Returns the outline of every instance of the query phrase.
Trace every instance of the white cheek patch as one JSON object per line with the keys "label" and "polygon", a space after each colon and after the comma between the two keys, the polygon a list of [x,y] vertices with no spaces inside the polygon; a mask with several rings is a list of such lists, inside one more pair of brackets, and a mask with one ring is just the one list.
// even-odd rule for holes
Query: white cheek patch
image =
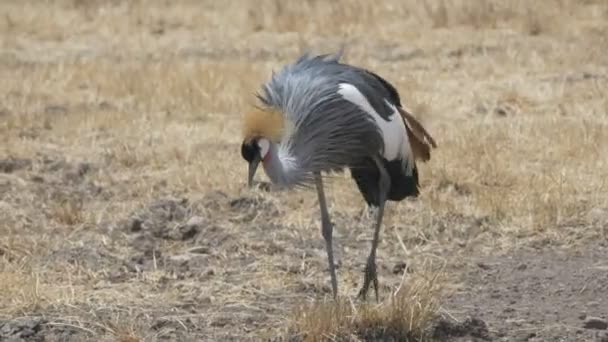
{"label": "white cheek patch", "polygon": [[269,151],[270,145],[269,141],[266,139],[259,139],[257,143],[260,149],[260,153],[263,160],[264,159]]}

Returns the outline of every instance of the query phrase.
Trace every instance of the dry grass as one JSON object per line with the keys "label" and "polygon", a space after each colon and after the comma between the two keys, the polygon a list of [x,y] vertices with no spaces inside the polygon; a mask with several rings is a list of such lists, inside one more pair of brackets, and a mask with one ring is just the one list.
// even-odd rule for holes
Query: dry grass
{"label": "dry grass", "polygon": [[[446,254],[475,255],[539,243],[572,247],[608,237],[601,215],[608,209],[608,133],[608,65],[604,56],[608,48],[608,7],[604,1],[545,0],[541,1],[384,1],[382,7],[363,1],[227,1],[64,1],[13,1],[0,3],[0,79],[0,121],[0,213],[0,314],[4,320],[36,314],[66,324],[110,339],[151,340],[165,336],[249,337],[284,332],[296,302],[326,295],[328,280],[314,192],[264,194],[245,191],[246,165],[239,157],[240,119],[254,101],[254,93],[271,72],[309,48],[323,53],[346,47],[346,61],[372,68],[394,83],[439,144],[430,163],[421,166],[423,193],[419,200],[388,205],[378,259],[388,269],[404,259],[423,275],[425,260]],[[322,304],[295,311],[303,317],[293,327],[314,336],[370,325],[422,328],[436,307],[435,285],[421,276],[406,291],[376,307]],[[341,294],[352,297],[357,289],[372,232],[369,223],[356,221],[363,204],[348,175],[327,185],[342,266],[339,273]],[[125,224],[138,209],[165,198],[189,198],[182,214],[165,218],[154,235]],[[380,276],[384,293],[394,291],[401,278],[384,269]],[[186,222],[194,216],[205,220],[188,238]],[[342,312],[330,326],[319,326],[316,318]],[[394,322],[396,309],[413,313],[407,322]]]}
{"label": "dry grass", "polygon": [[357,304],[349,298],[342,298],[325,302],[314,302],[297,306],[294,311],[290,328],[294,335],[299,337],[306,341],[316,341],[340,339],[365,340],[380,338],[402,341],[418,341],[428,339],[429,325],[439,312],[445,279],[442,278],[442,272],[438,270],[426,273],[422,272],[413,277],[403,277],[401,282],[394,292],[383,302],[379,304],[368,303],[364,304]]}

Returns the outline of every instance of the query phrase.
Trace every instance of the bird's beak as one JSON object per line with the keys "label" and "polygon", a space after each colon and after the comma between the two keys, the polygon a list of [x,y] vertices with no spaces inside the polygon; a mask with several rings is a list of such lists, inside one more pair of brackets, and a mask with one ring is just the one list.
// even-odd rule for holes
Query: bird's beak
{"label": "bird's beak", "polygon": [[256,171],[261,160],[261,158],[259,157],[257,157],[249,163],[248,174],[248,187],[252,187],[253,185],[253,181]]}

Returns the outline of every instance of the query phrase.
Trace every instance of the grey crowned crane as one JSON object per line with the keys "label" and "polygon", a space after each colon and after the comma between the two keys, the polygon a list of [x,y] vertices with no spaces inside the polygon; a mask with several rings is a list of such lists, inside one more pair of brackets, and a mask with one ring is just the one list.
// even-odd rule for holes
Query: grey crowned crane
{"label": "grey crowned crane", "polygon": [[402,107],[400,96],[394,86],[378,75],[368,70],[340,62],[341,55],[315,55],[305,54],[293,63],[285,66],[262,86],[262,92],[256,95],[262,104],[244,116],[241,155],[249,164],[248,185],[252,186],[257,167],[261,161],[267,176],[276,187],[289,189],[315,186],[320,207],[322,232],[326,245],[333,296],[337,297],[338,290],[332,245],[332,225],[327,207],[323,184],[322,173],[338,172],[348,168],[367,204],[377,208],[371,249],[364,272],[364,280],[359,295],[365,300],[370,284],[374,287],[376,297],[378,301],[378,284],[376,268],[376,252],[386,201],[398,201],[419,195],[417,160],[429,161],[431,148],[437,147],[435,141],[418,121]]}

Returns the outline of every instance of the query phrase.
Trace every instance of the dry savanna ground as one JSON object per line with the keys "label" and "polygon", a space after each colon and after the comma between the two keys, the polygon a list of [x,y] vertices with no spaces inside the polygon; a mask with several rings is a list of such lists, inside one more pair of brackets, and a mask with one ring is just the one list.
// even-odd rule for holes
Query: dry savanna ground
{"label": "dry savanna ground", "polygon": [[[605,341],[608,299],[608,4],[603,0],[469,0],[232,1],[3,0],[0,7],[0,341],[180,341],[274,340]],[[326,184],[335,233],[340,301],[332,301],[315,191],[280,193],[246,189],[246,163],[240,158],[240,116],[255,103],[254,94],[270,74],[305,51],[328,53],[345,47],[345,61],[373,69],[397,86],[405,102],[439,142],[430,162],[421,165],[421,197],[388,205],[378,253],[381,302],[355,300],[372,235],[371,218],[361,214],[365,204],[346,172]]]}

